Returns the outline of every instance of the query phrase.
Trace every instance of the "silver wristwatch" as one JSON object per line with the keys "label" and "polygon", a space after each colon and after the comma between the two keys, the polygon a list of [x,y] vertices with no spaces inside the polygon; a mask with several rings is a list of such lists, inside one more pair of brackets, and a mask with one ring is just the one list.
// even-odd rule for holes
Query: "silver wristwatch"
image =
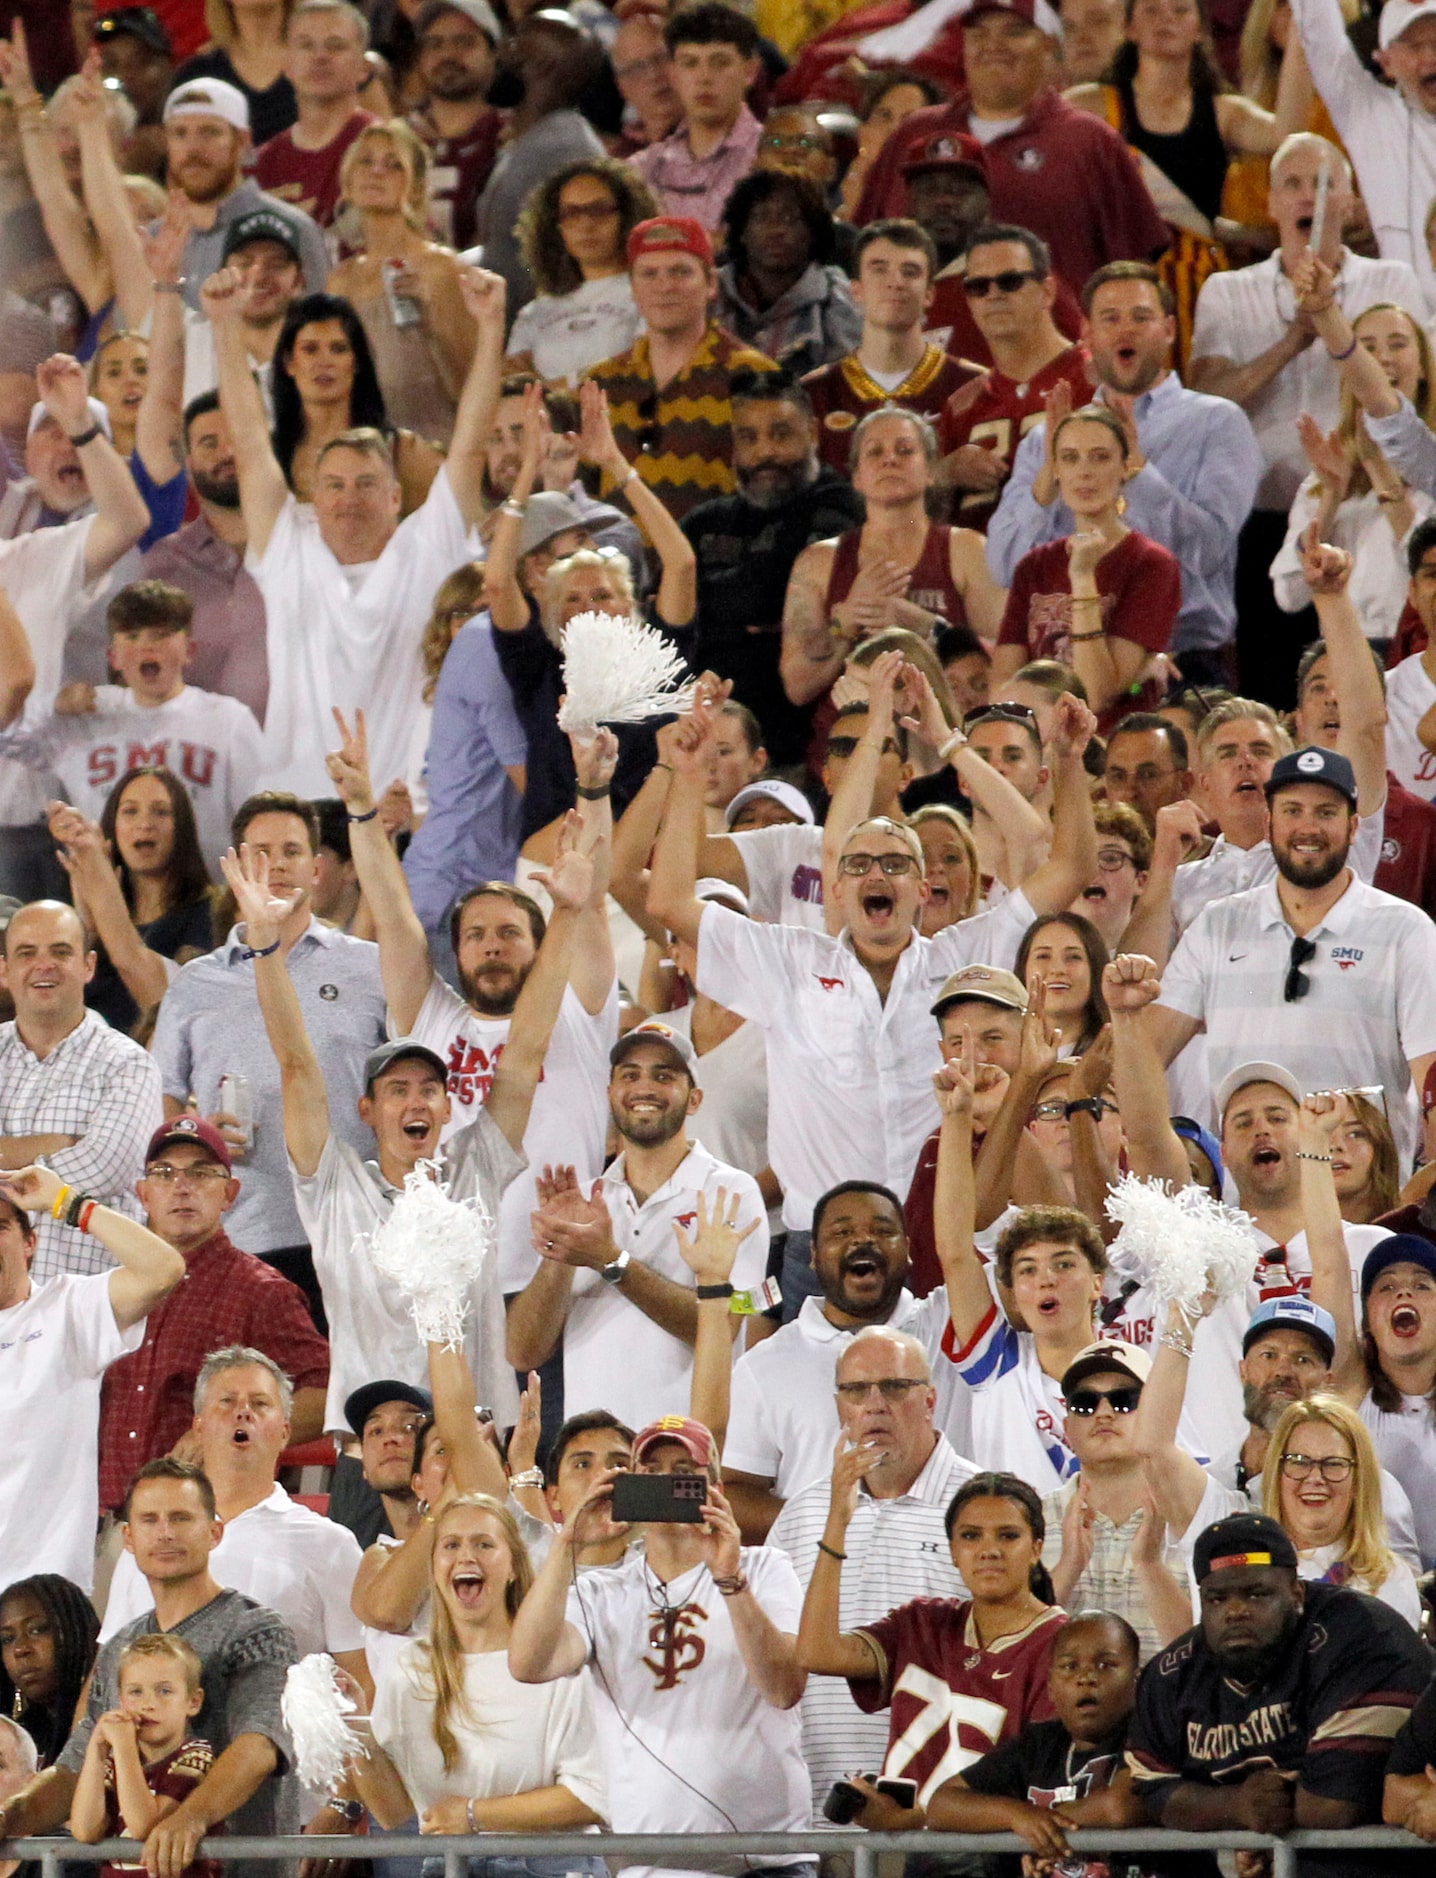
{"label": "silver wristwatch", "polygon": [[620,1251],[611,1263],[599,1269],[599,1275],[609,1285],[616,1286],[620,1283],[630,1263],[630,1252],[625,1249]]}

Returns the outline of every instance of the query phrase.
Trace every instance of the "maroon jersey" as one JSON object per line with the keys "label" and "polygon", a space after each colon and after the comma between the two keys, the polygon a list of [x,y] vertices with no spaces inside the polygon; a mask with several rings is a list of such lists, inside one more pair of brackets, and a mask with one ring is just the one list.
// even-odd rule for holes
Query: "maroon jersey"
{"label": "maroon jersey", "polygon": [[1377,888],[1420,907],[1431,917],[1436,919],[1436,804],[1420,799],[1388,774],[1381,859],[1372,883]]}
{"label": "maroon jersey", "polygon": [[[917,606],[941,616],[949,624],[966,625],[964,598],[953,583],[951,572],[951,527],[935,524],[930,526],[919,558],[910,571],[910,583],[904,597]],[[848,596],[859,572],[862,528],[853,528],[838,537],[826,594],[828,613]]]}
{"label": "maroon jersey", "polygon": [[1029,1721],[1049,1719],[1054,1713],[1047,1691],[1048,1667],[1057,1634],[1067,1619],[1060,1607],[1046,1610],[1024,1630],[982,1646],[972,1620],[972,1605],[965,1600],[928,1598],[906,1604],[857,1632],[874,1644],[884,1668],[880,1678],[849,1681],[856,1706],[868,1713],[891,1709],[889,1744],[883,1774],[916,1781],[924,1805],[938,1786],[999,1744],[1016,1736]]}
{"label": "maroon jersey", "polygon": [[294,142],[292,129],[282,132],[261,145],[253,161],[253,178],[262,189],[306,213],[324,228],[333,220],[340,196],[340,171],[346,151],[366,127],[379,121],[372,113],[357,109],[330,143],[317,150],[302,149]]}
{"label": "maroon jersey", "polygon": [[430,160],[428,187],[430,225],[437,240],[460,251],[474,245],[476,238],[476,205],[496,162],[502,120],[498,111],[487,106],[464,137],[442,138],[422,108],[409,114],[408,123],[428,148]]}
{"label": "maroon jersey", "polygon": [[[964,263],[960,259],[948,265],[934,280],[932,301],[928,309],[925,337],[940,344],[953,356],[988,367],[993,364],[989,348],[972,315],[970,302],[962,285]],[[1080,337],[1083,316],[1080,303],[1064,278],[1056,276],[1056,298],[1052,311],[1053,320],[1062,336],[1073,342]]]}
{"label": "maroon jersey", "polygon": [[889,393],[862,366],[855,353],[806,375],[802,381],[810,397],[819,424],[821,460],[838,473],[846,476],[850,467],[851,434],[862,417],[884,405],[896,405],[936,420],[951,395],[976,374],[946,354],[940,345],[929,343],[915,368],[901,384]]}
{"label": "maroon jersey", "polygon": [[[215,1760],[213,1749],[207,1741],[192,1738],[184,1741],[171,1754],[144,1766],[146,1782],[153,1795],[180,1803],[187,1798],[207,1776]],[[130,1837],[123,1823],[111,1765],[105,1781],[106,1815],[104,1838]],[[218,1860],[198,1859],[185,1868],[180,1878],[222,1878],[222,1866]],[[144,1871],[143,1864],[106,1864],[100,1867],[101,1878]]]}
{"label": "maroon jersey", "polygon": [[[1002,463],[1005,481],[1010,474],[1018,445],[1029,429],[1043,420],[1045,396],[1063,381],[1071,385],[1074,407],[1087,403],[1092,389],[1087,373],[1085,350],[1074,343],[1023,384],[992,368],[954,393],[944,408],[938,426],[940,447],[944,456],[969,443],[988,449]],[[993,491],[961,491],[956,512],[962,525],[984,531],[1000,499],[1001,487]]]}

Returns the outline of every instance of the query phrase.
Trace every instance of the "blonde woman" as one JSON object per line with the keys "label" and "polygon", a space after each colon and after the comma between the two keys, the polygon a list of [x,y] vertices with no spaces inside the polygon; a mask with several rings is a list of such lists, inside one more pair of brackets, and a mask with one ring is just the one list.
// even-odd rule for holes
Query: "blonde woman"
{"label": "blonde woman", "polygon": [[290,80],[284,75],[284,36],[296,0],[205,0],[205,21],[211,43],[177,69],[172,83],[176,87],[197,79],[222,79],[240,88],[249,103],[251,142],[256,147],[293,125],[297,118],[297,100]]}
{"label": "blonde woman", "polygon": [[462,269],[456,253],[425,236],[425,212],[428,153],[408,124],[397,119],[367,128],[346,151],[339,174],[342,199],[359,223],[358,250],[331,273],[328,290],[352,303],[367,335],[391,422],[445,448],[451,436],[458,399],[472,356],[477,333],[458,286]]}
{"label": "blonde woman", "polygon": [[[1348,592],[1369,639],[1380,644],[1393,638],[1405,604],[1409,582],[1405,546],[1413,526],[1436,511],[1436,495],[1411,488],[1372,439],[1350,383],[1342,383],[1339,426],[1328,435],[1305,413],[1297,424],[1311,470],[1293,501],[1286,538],[1270,570],[1277,602],[1286,612],[1297,612],[1312,599],[1301,567],[1300,540],[1314,519],[1322,542],[1344,549],[1354,557]],[[1400,306],[1381,302],[1358,315],[1350,330],[1360,349],[1373,358],[1395,395],[1408,400],[1426,426],[1436,421],[1436,378],[1431,341],[1420,322]]]}
{"label": "blonde woman", "polygon": [[[418,1814],[421,1831],[434,1834],[560,1832],[596,1829],[607,1821],[606,1788],[587,1677],[542,1684],[520,1684],[509,1673],[507,1652],[514,1616],[533,1581],[533,1570],[516,1522],[506,1506],[488,1494],[467,1493],[454,1498],[434,1519],[431,1635],[408,1642],[379,1689],[370,1721],[371,1745],[350,1764],[357,1791],[383,1828],[392,1829]],[[501,1861],[506,1878],[516,1871],[544,1878],[575,1872],[603,1876],[601,1860],[566,1857]],[[492,1878],[500,1863],[480,1857],[468,1860],[469,1878]]]}
{"label": "blonde woman", "polygon": [[1290,1405],[1276,1426],[1262,1480],[1263,1511],[1279,1521],[1297,1547],[1301,1578],[1340,1585],[1378,1597],[1419,1628],[1422,1606],[1411,1567],[1389,1549],[1382,1503],[1381,1471],[1371,1436],[1357,1412],[1336,1396],[1318,1393]]}
{"label": "blonde woman", "polygon": [[928,898],[922,906],[919,930],[925,939],[977,913],[981,900],[981,872],[971,830],[960,812],[951,805],[934,803],[921,808],[908,818],[923,847]]}
{"label": "blonde woman", "polygon": [[1352,1092],[1339,1099],[1345,1113],[1331,1140],[1332,1168],[1342,1218],[1349,1224],[1371,1225],[1399,1205],[1402,1184],[1400,1156],[1390,1124],[1382,1108],[1364,1095]]}

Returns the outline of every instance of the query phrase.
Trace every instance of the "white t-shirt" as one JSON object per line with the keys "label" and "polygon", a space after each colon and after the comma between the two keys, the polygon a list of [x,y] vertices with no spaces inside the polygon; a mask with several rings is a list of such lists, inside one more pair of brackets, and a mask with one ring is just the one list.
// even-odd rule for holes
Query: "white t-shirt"
{"label": "white t-shirt", "polygon": [[33,1285],[29,1298],[0,1312],[0,1398],[6,1405],[8,1429],[2,1451],[11,1457],[0,1463],[0,1585],[42,1572],[60,1573],[88,1593],[92,1585],[95,1534],[98,1517],[98,1453],[101,1377],[118,1357],[138,1350],[144,1338],[144,1319],[121,1332],[114,1317],[108,1271],[84,1276],[60,1275]]}
{"label": "white t-shirt", "polygon": [[581,283],[578,288],[560,295],[541,295],[519,310],[506,347],[510,355],[527,352],[532,356],[536,373],[547,382],[574,386],[593,365],[627,351],[643,332],[643,322],[635,306],[629,275],[622,273]]}
{"label": "white t-shirt", "polygon": [[[369,1250],[369,1238],[389,1217],[395,1195],[377,1169],[331,1131],[314,1174],[303,1177],[291,1167],[297,1210],[311,1247],[329,1323],[331,1365],[325,1416],[326,1431],[345,1431],[343,1404],[354,1389],[379,1377],[428,1387],[427,1349],[418,1336],[405,1296],[375,1269]],[[500,1428],[516,1421],[518,1402],[513,1373],[506,1361],[504,1312],[496,1258],[487,1258],[470,1295],[463,1342],[480,1400],[490,1406]],[[524,1165],[485,1110],[476,1121],[441,1152],[441,1176],[456,1201],[480,1193],[492,1216],[497,1217],[501,1191]]]}
{"label": "white t-shirt", "polygon": [[[70,620],[85,589],[85,549],[96,515],[90,514],[77,521],[27,533],[0,543],[0,588],[6,593],[27,635],[35,665],[35,691],[47,696],[59,688]],[[46,803],[60,792],[58,776],[36,772],[13,759],[0,758],[0,827],[27,824],[44,819]]]}
{"label": "white t-shirt", "polygon": [[1405,788],[1425,801],[1436,799],[1436,755],[1421,742],[1416,730],[1427,713],[1436,703],[1436,686],[1426,672],[1421,653],[1406,658],[1387,674],[1386,688],[1387,710],[1386,745],[1388,769]]}
{"label": "white t-shirt", "polygon": [[752,918],[770,923],[797,926],[821,933],[826,931],[822,866],[823,829],[808,824],[794,823],[743,831],[730,836],[742,858],[747,876],[747,897]]}
{"label": "white t-shirt", "polygon": [[[352,1532],[294,1500],[277,1483],[266,1499],[225,1522],[221,1538],[210,1557],[210,1572],[223,1588],[238,1591],[281,1616],[291,1628],[299,1654],[347,1652],[362,1648],[365,1633],[350,1604],[354,1578],[362,1555]],[[128,1550],[119,1555],[102,1624],[101,1644],[154,1606],[154,1595]]]}
{"label": "white t-shirt", "polygon": [[102,685],[95,688],[95,710],[81,715],[56,715],[53,694],[32,698],[19,722],[0,735],[0,756],[11,756],[37,772],[58,774],[63,796],[90,819],[98,821],[112,787],[128,770],[141,765],[163,765],[181,780],[194,806],[200,846],[207,863],[217,874],[219,858],[229,847],[233,813],[252,791],[261,763],[261,731],[249,707],[232,697],[185,685],[175,698],[154,706],[140,704],[125,686]]}
{"label": "white t-shirt", "polygon": [[1370,1431],[1383,1467],[1393,1474],[1408,1494],[1416,1520],[1416,1537],[1423,1565],[1429,1570],[1436,1562],[1436,1426],[1426,1397],[1402,1394],[1400,1411],[1380,1410],[1368,1393],[1360,1406],[1360,1416]]}
{"label": "white t-shirt", "polygon": [[[571,987],[566,987],[535,1093],[523,1143],[527,1166],[506,1185],[499,1213],[499,1271],[501,1288],[507,1296],[524,1288],[537,1268],[530,1221],[537,1202],[536,1181],[545,1164],[573,1164],[579,1181],[588,1186],[601,1171],[609,1117],[607,1094],[610,1049],[618,1037],[617,980],[603,1008],[596,1016],[588,1012]],[[433,1050],[448,1064],[448,1090],[453,1113],[443,1138],[446,1143],[481,1112],[509,1034],[511,1018],[481,1016],[435,972],[409,1035]],[[390,1035],[398,1035],[390,1018]]]}
{"label": "white t-shirt", "polygon": [[437,586],[457,567],[483,553],[461,514],[446,469],[441,468],[422,507],[401,522],[377,559],[364,565],[341,565],[322,539],[314,513],[290,496],[281,509],[262,557],[250,551],[246,561],[266,603],[269,686],[262,785],[311,797],[329,796],[332,789],[323,760],[336,739],[332,707],[339,707],[351,722],[358,707],[366,712],[371,771],[381,789],[398,776],[407,780],[414,720],[422,708],[423,671],[418,650]]}
{"label": "white t-shirt", "polygon": [[[811,1819],[811,1782],[802,1754],[800,1708],[778,1709],[765,1702],[749,1677],[733,1631],[727,1601],[715,1590],[707,1566],[698,1566],[660,1588],[643,1555],[610,1569],[584,1574],[568,1593],[568,1620],[587,1639],[599,1729],[607,1769],[613,1831],[620,1833],[805,1831]],[[740,1561],[753,1595],[778,1632],[796,1636],[804,1597],[790,1560],[772,1549],[744,1547]],[[671,1651],[664,1652],[664,1601],[674,1612]],[[792,1855],[745,1858],[744,1865],[789,1863]]]}
{"label": "white t-shirt", "polygon": [[[381,1630],[367,1624],[362,1627],[367,1664],[377,1692],[382,1682],[394,1673],[406,1645],[415,1638],[426,1636],[429,1630],[430,1595],[426,1589],[421,1603],[410,1626],[402,1634]],[[397,1550],[402,1541],[388,1533],[380,1533],[375,1542],[384,1551]]]}
{"label": "white t-shirt", "polygon": [[452,1717],[459,1755],[456,1765],[446,1772],[434,1732],[434,1687],[427,1666],[427,1644],[418,1640],[405,1644],[393,1672],[377,1687],[372,1716],[374,1738],[393,1762],[419,1815],[449,1795],[478,1800],[505,1798],[553,1786],[562,1786],[603,1819],[608,1819],[606,1784],[587,1673],[549,1683],[521,1684],[510,1675],[506,1650],[464,1655],[463,1682],[469,1714]]}
{"label": "white t-shirt", "polygon": [[[601,1407],[631,1427],[638,1429],[666,1414],[687,1414],[690,1402],[693,1354],[691,1347],[670,1335],[593,1269],[576,1270],[564,1333],[564,1407],[567,1415]],[[669,1280],[690,1290],[696,1281],[678,1251],[674,1228],[679,1221],[692,1233],[698,1194],[704,1194],[711,1213],[719,1188],[739,1198],[738,1225],[758,1224],[739,1251],[731,1279],[737,1290],[761,1285],[766,1269],[768,1242],[766,1211],[754,1179],[695,1144],[670,1178],[640,1205],[627,1181],[621,1153],[602,1176],[616,1246]]]}

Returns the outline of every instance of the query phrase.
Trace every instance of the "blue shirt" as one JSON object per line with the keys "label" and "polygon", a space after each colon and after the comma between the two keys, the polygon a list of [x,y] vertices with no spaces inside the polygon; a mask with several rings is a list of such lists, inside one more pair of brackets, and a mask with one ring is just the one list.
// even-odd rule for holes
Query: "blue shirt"
{"label": "blue shirt", "polygon": [[462,626],[445,657],[436,689],[426,768],[430,809],[405,854],[404,864],[416,910],[426,929],[439,927],[458,893],[489,879],[512,879],[519,849],[522,798],[504,771],[527,762],[527,741],[495,650],[493,629],[486,612]]}
{"label": "blue shirt", "polygon": [[[1186,650],[1220,648],[1233,640],[1236,624],[1234,589],[1238,535],[1252,509],[1265,464],[1251,423],[1236,403],[1187,390],[1174,372],[1135,400],[1134,410],[1145,467],[1125,485],[1125,523],[1168,549],[1180,562],[1183,598],[1170,651],[1177,657]],[[989,565],[1001,585],[1010,587],[1017,562],[1033,547],[1074,533],[1072,512],[1058,499],[1045,508],[1031,495],[1045,452],[1045,420],[1027,433],[1017,451],[1013,471],[987,531]]]}
{"label": "blue shirt", "polygon": [[[224,1223],[231,1240],[257,1255],[307,1242],[296,1208],[284,1135],[280,1074],[259,1007],[253,962],[241,958],[240,928],[234,928],[224,946],[183,966],[162,1001],[151,1050],[162,1074],[164,1096],[183,1102],[193,1092],[203,1115],[219,1110],[219,1082],[225,1074],[240,1074],[250,1081],[254,1121],[254,1145],[235,1159],[234,1172],[241,1183],[239,1197]],[[385,1009],[377,946],[313,921],[288,954],[288,968],[327,1088],[332,1132],[367,1157],[374,1153],[374,1138],[357,1114],[365,1056],[386,1038]]]}

